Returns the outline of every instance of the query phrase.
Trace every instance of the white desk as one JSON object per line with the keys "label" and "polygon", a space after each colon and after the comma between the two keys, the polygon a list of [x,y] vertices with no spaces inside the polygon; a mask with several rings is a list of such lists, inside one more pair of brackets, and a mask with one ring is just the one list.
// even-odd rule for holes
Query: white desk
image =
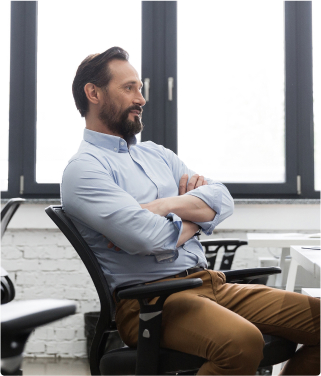
{"label": "white desk", "polygon": [[[247,235],[248,245],[253,248],[258,247],[276,247],[281,248],[281,252],[278,265],[283,271],[285,268],[285,261],[286,257],[290,255],[290,247],[304,245],[311,246],[320,244],[320,233],[316,234],[289,233],[280,234],[279,233],[248,233]],[[287,276],[283,272],[277,275],[275,285],[278,287],[282,287],[285,285]]]}
{"label": "white desk", "polygon": [[321,289],[319,288],[302,288],[301,292],[304,296],[305,295],[318,298],[320,299],[321,297]]}
{"label": "white desk", "polygon": [[[294,291],[295,283],[296,276],[298,267],[300,265],[309,272],[316,278],[320,278],[321,251],[317,250],[305,249],[300,246],[290,246],[291,262],[287,280],[286,289],[288,291]],[[273,366],[273,370],[272,375],[278,375],[282,367],[282,363],[277,365]],[[306,243],[303,247],[311,247],[311,245],[306,245]],[[320,239],[318,245],[320,244]]]}
{"label": "white desk", "polygon": [[[287,280],[286,289],[288,291],[294,291],[296,277],[297,271],[299,265],[301,266],[314,276],[314,278],[320,280],[321,251],[319,250],[305,249],[300,246],[292,246],[290,249],[290,253],[292,257],[289,271]],[[308,247],[307,245],[302,247]]]}

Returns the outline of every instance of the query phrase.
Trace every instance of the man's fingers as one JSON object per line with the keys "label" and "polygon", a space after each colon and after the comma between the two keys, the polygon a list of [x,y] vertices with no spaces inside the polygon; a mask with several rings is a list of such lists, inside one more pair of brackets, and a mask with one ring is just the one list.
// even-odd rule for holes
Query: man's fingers
{"label": "man's fingers", "polygon": [[187,185],[187,192],[191,191],[191,190],[195,189],[196,184],[198,180],[199,176],[200,175],[196,174],[194,175],[193,175]]}
{"label": "man's fingers", "polygon": [[179,185],[179,195],[182,195],[186,193],[187,189],[188,174],[183,174],[180,180]]}
{"label": "man's fingers", "polygon": [[[115,246],[112,242],[110,242],[107,244],[107,248],[111,249],[112,248]],[[115,247],[116,252],[117,251],[120,251],[120,248],[119,247]]]}
{"label": "man's fingers", "polygon": [[199,176],[199,177],[196,183],[195,188],[202,186],[204,181],[204,176]]}
{"label": "man's fingers", "polygon": [[187,185],[188,178],[188,174],[184,174],[181,178],[180,180],[179,189],[179,195],[182,195],[203,185],[207,185],[208,184],[204,177],[197,174],[196,174],[192,176]]}

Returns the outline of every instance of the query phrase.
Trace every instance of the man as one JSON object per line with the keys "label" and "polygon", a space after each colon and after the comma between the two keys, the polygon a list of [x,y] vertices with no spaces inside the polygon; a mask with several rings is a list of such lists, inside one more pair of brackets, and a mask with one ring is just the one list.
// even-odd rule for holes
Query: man
{"label": "man", "polygon": [[[162,346],[200,356],[208,359],[199,370],[199,375],[230,374],[254,374],[262,358],[263,340],[261,332],[283,336],[303,345],[282,370],[282,374],[319,374],[319,300],[298,294],[272,289],[266,286],[227,284],[223,273],[206,270],[207,263],[201,246],[194,234],[200,229],[208,236],[218,224],[233,213],[233,200],[224,185],[198,175],[187,168],[173,152],[151,142],[136,143],[135,135],[142,130],[142,111],[145,101],[141,93],[142,84],[137,72],[128,61],[128,54],[120,48],[114,47],[103,53],[89,56],[79,66],[73,84],[73,93],[77,108],[86,121],[84,138],[76,155],[72,157],[64,172],[61,189],[63,207],[95,254],[107,279],[112,294],[117,287],[173,278],[202,278],[204,286],[171,295],[165,302],[163,316]],[[116,305],[116,320],[119,331],[124,341],[131,346],[137,344],[139,304],[134,300],[124,300]]]}

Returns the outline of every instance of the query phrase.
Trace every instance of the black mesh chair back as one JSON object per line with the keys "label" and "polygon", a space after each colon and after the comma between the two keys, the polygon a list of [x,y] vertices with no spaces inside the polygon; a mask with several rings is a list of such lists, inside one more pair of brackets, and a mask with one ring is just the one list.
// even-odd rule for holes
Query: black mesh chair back
{"label": "black mesh chair back", "polygon": [[6,204],[1,211],[1,238],[2,238],[6,230],[9,223],[16,211],[20,205],[22,203],[26,200],[25,199],[19,198],[11,198]]}
{"label": "black mesh chair back", "polygon": [[99,362],[104,352],[105,335],[106,337],[108,335],[107,331],[111,328],[113,316],[113,308],[114,304],[105,278],[101,268],[95,256],[74,225],[64,212],[61,206],[48,206],[45,210],[48,215],[67,238],[79,255],[87,269],[92,279],[97,291],[100,301],[101,307],[100,316],[97,323],[94,337],[92,343],[90,353],[90,367],[92,375],[100,375]]}

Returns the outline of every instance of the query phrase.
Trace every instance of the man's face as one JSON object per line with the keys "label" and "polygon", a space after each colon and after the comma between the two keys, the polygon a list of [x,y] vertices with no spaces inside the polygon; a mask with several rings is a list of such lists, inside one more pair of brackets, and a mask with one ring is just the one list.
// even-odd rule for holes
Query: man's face
{"label": "man's face", "polygon": [[113,60],[109,63],[109,67],[112,77],[105,92],[105,101],[102,106],[99,114],[99,118],[113,133],[121,135],[126,141],[134,135],[142,131],[143,127],[141,118],[142,116],[142,107],[146,103],[141,93],[142,84],[136,71],[129,62],[120,60]]}

